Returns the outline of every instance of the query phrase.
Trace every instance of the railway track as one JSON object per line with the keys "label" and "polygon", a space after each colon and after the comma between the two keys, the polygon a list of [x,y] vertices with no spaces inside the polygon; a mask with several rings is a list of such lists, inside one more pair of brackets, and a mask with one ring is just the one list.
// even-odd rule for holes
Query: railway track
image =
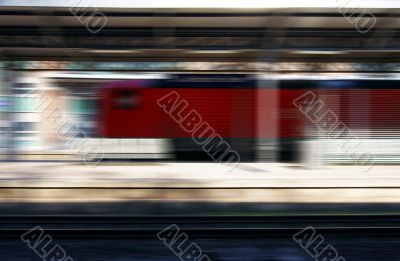
{"label": "railway track", "polygon": [[193,237],[208,238],[259,238],[290,237],[301,229],[311,225],[324,235],[357,236],[400,236],[400,215],[294,215],[292,216],[0,216],[0,238],[18,237],[35,226],[39,226],[54,236],[72,238],[154,238],[159,231],[172,224],[176,224],[184,231]]}

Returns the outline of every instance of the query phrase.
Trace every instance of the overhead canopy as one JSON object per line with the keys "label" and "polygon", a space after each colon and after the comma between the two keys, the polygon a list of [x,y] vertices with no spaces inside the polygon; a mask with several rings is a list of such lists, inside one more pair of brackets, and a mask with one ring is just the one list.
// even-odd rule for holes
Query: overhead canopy
{"label": "overhead canopy", "polygon": [[[0,55],[8,59],[22,59],[39,60],[44,59],[121,60],[161,61],[179,60],[190,61],[257,61],[261,59],[278,59],[282,61],[314,61],[333,60],[342,62],[348,60],[360,60],[395,62],[399,60],[400,38],[398,27],[400,23],[400,10],[395,8],[398,1],[344,1],[339,0],[315,1],[158,1],[87,1],[83,0],[47,1],[22,1],[0,1]],[[350,8],[352,16],[358,16],[367,11],[374,15],[376,22],[370,31],[361,34],[345,14],[338,9],[337,4]],[[94,11],[103,13],[105,21],[104,27],[95,32],[88,30],[86,22]],[[238,8],[242,5],[249,8]]]}
{"label": "overhead canopy", "polygon": [[342,0],[291,0],[277,1],[255,0],[192,0],[188,1],[176,0],[111,0],[37,0],[33,1],[27,0],[4,0],[0,2],[0,6],[28,6],[67,7],[73,5],[85,7],[83,6],[92,6],[108,8],[147,8],[151,9],[160,8],[242,8],[318,8],[334,7],[333,8],[343,5],[353,8],[375,8],[379,9],[386,8],[399,8],[399,1],[393,0],[354,0],[350,1]]}

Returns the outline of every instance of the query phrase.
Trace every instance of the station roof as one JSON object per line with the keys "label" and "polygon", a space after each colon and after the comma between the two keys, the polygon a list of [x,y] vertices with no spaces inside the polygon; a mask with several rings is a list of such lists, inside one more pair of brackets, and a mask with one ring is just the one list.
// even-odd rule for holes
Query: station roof
{"label": "station roof", "polygon": [[254,8],[260,9],[265,8],[320,8],[335,7],[343,5],[352,8],[374,8],[378,9],[397,8],[399,7],[399,1],[395,0],[362,0],[342,1],[338,0],[334,1],[330,0],[292,0],[276,1],[254,0],[193,0],[189,1],[173,0],[166,1],[164,0],[106,0],[37,0],[33,1],[29,0],[21,0],[17,1],[13,0],[4,0],[0,2],[0,6],[40,7],[70,7],[71,5],[80,6],[93,6],[107,8],[132,8],[136,9],[141,8],[153,9],[160,8],[172,8],[176,9],[191,8],[220,8],[226,10],[230,8],[243,8],[247,9]]}
{"label": "station roof", "polygon": [[[263,60],[296,61],[353,61],[400,62],[400,35],[399,31],[400,17],[399,1],[387,0],[373,1],[343,0],[297,1],[241,1],[162,1],[158,0],[146,1],[119,0],[109,1],[66,0],[10,1],[0,1],[0,55],[9,59],[47,60],[58,59],[161,61],[255,61]],[[371,13],[376,20],[372,29],[364,33],[357,30],[354,20],[349,20],[349,12],[355,17]],[[101,12],[106,20],[105,26],[95,33],[88,30],[86,22],[94,12]]]}

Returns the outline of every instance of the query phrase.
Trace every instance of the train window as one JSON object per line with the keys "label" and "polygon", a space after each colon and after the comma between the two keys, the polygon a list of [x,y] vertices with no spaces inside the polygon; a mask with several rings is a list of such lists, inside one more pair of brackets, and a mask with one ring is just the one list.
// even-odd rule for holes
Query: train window
{"label": "train window", "polygon": [[114,91],[113,100],[113,107],[117,109],[132,109],[136,107],[138,102],[138,98],[136,92],[132,90],[119,90],[115,92]]}

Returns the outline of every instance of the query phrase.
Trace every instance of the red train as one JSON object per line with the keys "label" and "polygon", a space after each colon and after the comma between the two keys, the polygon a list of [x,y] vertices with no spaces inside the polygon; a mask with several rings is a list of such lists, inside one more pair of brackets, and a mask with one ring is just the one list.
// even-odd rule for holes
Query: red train
{"label": "red train", "polygon": [[[160,79],[132,80],[118,81],[103,86],[99,118],[99,138],[169,139],[173,141],[173,152],[179,160],[211,160],[210,154],[223,153],[221,142],[226,142],[235,151],[239,153],[242,161],[253,161],[260,157],[260,150],[267,147],[276,154],[278,161],[297,161],[299,154],[299,142],[307,137],[306,129],[314,124],[292,102],[308,91],[312,91],[320,99],[324,101],[326,107],[334,111],[342,123],[354,129],[368,131],[374,134],[378,129],[400,128],[400,107],[398,103],[400,95],[396,80],[370,79],[276,79],[272,80],[258,79],[251,75],[180,75],[176,74]],[[201,138],[213,140],[209,148],[212,152],[206,150],[196,142],[194,127],[208,126],[214,131],[204,131]]]}

